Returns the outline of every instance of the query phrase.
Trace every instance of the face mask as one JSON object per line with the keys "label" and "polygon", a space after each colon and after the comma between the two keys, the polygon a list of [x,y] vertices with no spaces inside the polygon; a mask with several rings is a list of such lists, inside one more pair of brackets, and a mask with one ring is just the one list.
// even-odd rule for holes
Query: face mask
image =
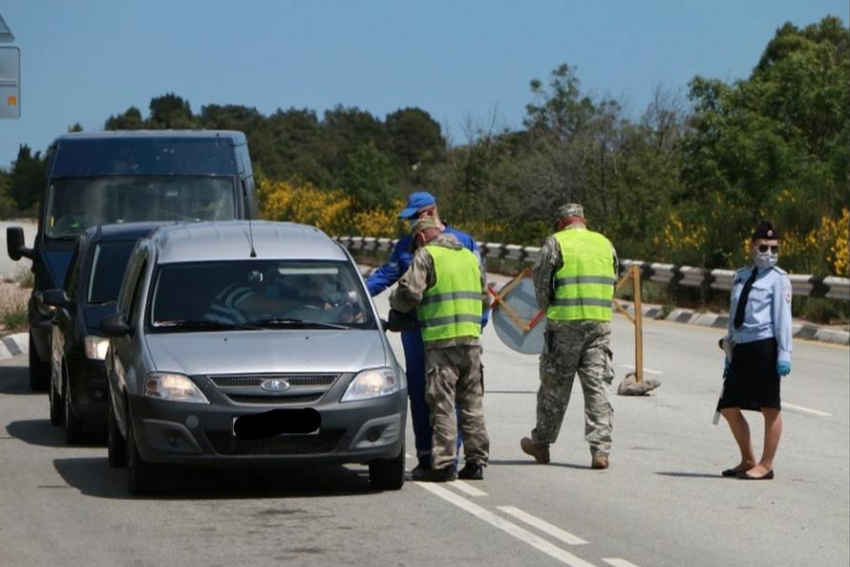
{"label": "face mask", "polygon": [[760,269],[764,269],[772,267],[776,265],[778,260],[778,254],[772,253],[768,251],[763,253],[757,251],[753,253],[753,260],[756,267]]}

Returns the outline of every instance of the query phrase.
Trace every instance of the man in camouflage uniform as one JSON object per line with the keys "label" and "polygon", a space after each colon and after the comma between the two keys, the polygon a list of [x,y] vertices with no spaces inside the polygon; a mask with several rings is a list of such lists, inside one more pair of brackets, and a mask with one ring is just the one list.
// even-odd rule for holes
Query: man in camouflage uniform
{"label": "man in camouflage uniform", "polygon": [[611,243],[601,234],[587,230],[582,205],[572,203],[561,206],[558,211],[558,232],[548,238],[540,251],[534,270],[535,295],[540,308],[547,312],[546,341],[540,360],[540,385],[537,397],[536,426],[531,435],[521,440],[521,449],[542,464],[550,462],[549,445],[556,441],[569,402],[575,374],[578,373],[584,396],[585,408],[585,437],[590,446],[592,459],[591,466],[595,469],[607,469],[611,440],[613,410],[608,399],[610,385],[613,379],[612,353],[609,347],[610,335],[611,302],[617,270],[617,255]]}
{"label": "man in camouflage uniform", "polygon": [[[414,470],[414,480],[437,482],[451,481],[458,477],[470,480],[481,480],[489,455],[489,439],[485,425],[482,400],[483,394],[479,341],[482,315],[489,305],[485,276],[475,255],[463,246],[454,235],[442,231],[433,218],[423,217],[412,226],[417,246],[410,267],[400,279],[389,300],[392,309],[403,312],[416,308],[425,349],[426,393],[432,428],[431,468]],[[460,424],[464,441],[465,466],[458,475],[455,464],[457,449],[457,417],[455,403],[460,409]]]}

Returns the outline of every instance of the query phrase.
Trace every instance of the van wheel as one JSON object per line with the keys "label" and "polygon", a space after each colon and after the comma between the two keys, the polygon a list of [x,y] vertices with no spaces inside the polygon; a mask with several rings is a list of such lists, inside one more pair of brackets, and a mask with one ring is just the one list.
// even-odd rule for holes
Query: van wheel
{"label": "van wheel", "polygon": [[405,478],[405,451],[403,444],[397,457],[389,459],[380,459],[369,462],[369,470],[370,484],[373,489],[380,490],[398,490],[402,488]]}
{"label": "van wheel", "polygon": [[50,420],[52,425],[59,427],[63,425],[64,408],[62,404],[61,396],[55,389],[51,379],[48,388],[49,396]]}
{"label": "van wheel", "polygon": [[136,443],[131,419],[128,414],[127,421],[126,457],[128,472],[128,489],[131,495],[138,496],[152,494],[156,492],[159,487],[159,468],[157,465],[144,461],[138,451]]}
{"label": "van wheel", "polygon": [[110,401],[108,409],[107,441],[108,451],[108,462],[111,467],[116,468],[123,468],[127,467],[127,444],[121,433],[117,423],[112,403]]}
{"label": "van wheel", "polygon": [[84,438],[83,425],[82,421],[74,415],[72,405],[70,391],[70,381],[67,373],[63,372],[65,375],[63,380],[64,388],[64,393],[62,397],[63,406],[64,410],[63,414],[65,433],[65,441],[67,445],[76,445],[81,444]]}
{"label": "van wheel", "polygon": [[29,349],[28,353],[29,359],[29,377],[30,387],[32,391],[37,392],[47,391],[50,379],[50,373],[51,369],[49,363],[44,363],[39,359],[34,340],[31,333],[29,335]]}

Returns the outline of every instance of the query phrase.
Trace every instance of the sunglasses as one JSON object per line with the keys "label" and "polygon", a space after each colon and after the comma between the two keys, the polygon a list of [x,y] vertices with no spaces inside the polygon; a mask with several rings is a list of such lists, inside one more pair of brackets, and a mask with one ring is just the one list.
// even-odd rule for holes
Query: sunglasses
{"label": "sunglasses", "polygon": [[758,250],[760,253],[764,253],[768,252],[769,249],[771,253],[776,254],[779,252],[779,246],[777,245],[765,245],[763,244],[758,246]]}

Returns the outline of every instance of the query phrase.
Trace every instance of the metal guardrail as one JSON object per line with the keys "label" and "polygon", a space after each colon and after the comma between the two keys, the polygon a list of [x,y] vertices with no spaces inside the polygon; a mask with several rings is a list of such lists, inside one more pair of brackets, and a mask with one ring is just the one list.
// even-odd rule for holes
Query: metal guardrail
{"label": "metal guardrail", "polygon": [[[669,264],[644,262],[637,260],[620,260],[620,274],[624,273],[633,265],[639,266],[642,278],[653,282],[691,287],[704,287],[717,290],[731,291],[735,272],[731,270],[705,270],[701,268]],[[832,276],[795,275],[789,275],[792,285],[793,295],[798,296],[827,298],[846,301],[850,300],[850,279]],[[532,263],[536,260],[540,247],[535,247],[496,243],[479,243],[482,255],[487,258]],[[336,239],[352,252],[371,251],[389,252],[397,240],[384,238],[343,236]]]}

